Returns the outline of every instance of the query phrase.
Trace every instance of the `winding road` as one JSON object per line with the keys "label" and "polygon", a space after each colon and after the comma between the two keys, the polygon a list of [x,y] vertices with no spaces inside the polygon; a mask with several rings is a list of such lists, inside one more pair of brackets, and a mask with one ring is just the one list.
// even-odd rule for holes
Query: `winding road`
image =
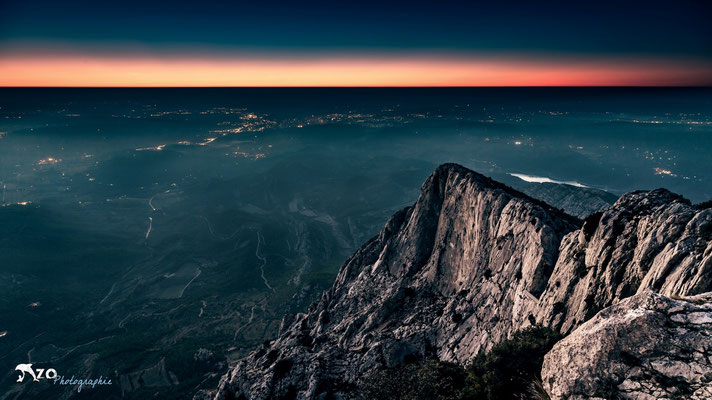
{"label": "winding road", "polygon": [[260,268],[261,273],[261,277],[263,280],[266,287],[275,292],[275,290],[269,283],[265,276],[264,268],[266,264],[266,258],[260,254],[260,246],[264,241],[260,231],[257,231],[257,235],[258,239],[256,248],[255,255],[258,259],[262,261]]}

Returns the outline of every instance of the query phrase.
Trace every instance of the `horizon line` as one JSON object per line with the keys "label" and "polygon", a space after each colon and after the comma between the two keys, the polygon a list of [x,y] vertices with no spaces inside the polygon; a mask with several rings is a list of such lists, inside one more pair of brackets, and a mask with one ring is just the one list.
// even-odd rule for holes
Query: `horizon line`
{"label": "horizon line", "polygon": [[654,59],[533,59],[525,57],[497,58],[480,57],[464,58],[414,56],[406,57],[383,57],[271,58],[240,58],[228,59],[179,57],[175,58],[137,57],[120,58],[91,56],[69,57],[4,55],[0,54],[0,86],[13,87],[637,87],[661,87],[712,86],[712,63],[700,62],[677,62],[672,60]]}
{"label": "horizon line", "polygon": [[439,89],[465,89],[488,88],[514,89],[543,88],[620,88],[643,89],[712,89],[712,83],[709,84],[693,85],[579,85],[295,85],[283,86],[277,85],[231,86],[227,85],[201,86],[155,86],[149,85],[145,86],[103,85],[80,85],[76,86],[66,85],[0,85],[0,89],[356,89],[360,88],[367,89]]}

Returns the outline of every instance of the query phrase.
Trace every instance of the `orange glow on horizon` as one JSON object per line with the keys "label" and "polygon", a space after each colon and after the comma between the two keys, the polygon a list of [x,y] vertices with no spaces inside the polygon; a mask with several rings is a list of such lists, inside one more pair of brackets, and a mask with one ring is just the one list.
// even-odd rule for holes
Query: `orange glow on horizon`
{"label": "orange glow on horizon", "polygon": [[82,55],[54,55],[44,56],[0,53],[0,86],[140,87],[281,86],[555,86],[685,86],[708,85],[712,83],[712,64],[700,62],[675,63],[662,60],[570,59],[544,59],[476,57],[392,56],[371,57],[367,56],[301,57],[224,58],[158,57],[139,56],[121,57]]}

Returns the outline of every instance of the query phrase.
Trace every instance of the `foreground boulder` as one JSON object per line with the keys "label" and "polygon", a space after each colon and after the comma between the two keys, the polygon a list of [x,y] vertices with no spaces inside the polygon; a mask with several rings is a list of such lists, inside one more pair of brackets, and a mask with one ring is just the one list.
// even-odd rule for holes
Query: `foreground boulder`
{"label": "foreground boulder", "polygon": [[686,298],[673,299],[651,292],[642,292],[602,311],[561,341],[545,356],[542,372],[544,386],[552,399],[688,399],[712,399],[712,293]]}

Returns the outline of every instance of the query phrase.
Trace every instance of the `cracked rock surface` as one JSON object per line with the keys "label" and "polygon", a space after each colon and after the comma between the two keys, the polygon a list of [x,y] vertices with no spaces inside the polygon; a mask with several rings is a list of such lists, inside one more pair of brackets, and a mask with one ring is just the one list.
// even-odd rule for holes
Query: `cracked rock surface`
{"label": "cracked rock surface", "polygon": [[712,293],[685,298],[673,299],[651,292],[642,292],[602,311],[557,344],[545,357],[542,373],[544,386],[553,399],[673,399],[712,399]]}
{"label": "cracked rock surface", "polygon": [[536,312],[538,321],[567,333],[602,309],[634,294],[650,290],[666,295],[689,295],[712,291],[712,209],[701,209],[692,205],[682,197],[663,189],[625,194],[613,206],[587,217],[581,230],[567,236],[561,245],[558,261]]}

